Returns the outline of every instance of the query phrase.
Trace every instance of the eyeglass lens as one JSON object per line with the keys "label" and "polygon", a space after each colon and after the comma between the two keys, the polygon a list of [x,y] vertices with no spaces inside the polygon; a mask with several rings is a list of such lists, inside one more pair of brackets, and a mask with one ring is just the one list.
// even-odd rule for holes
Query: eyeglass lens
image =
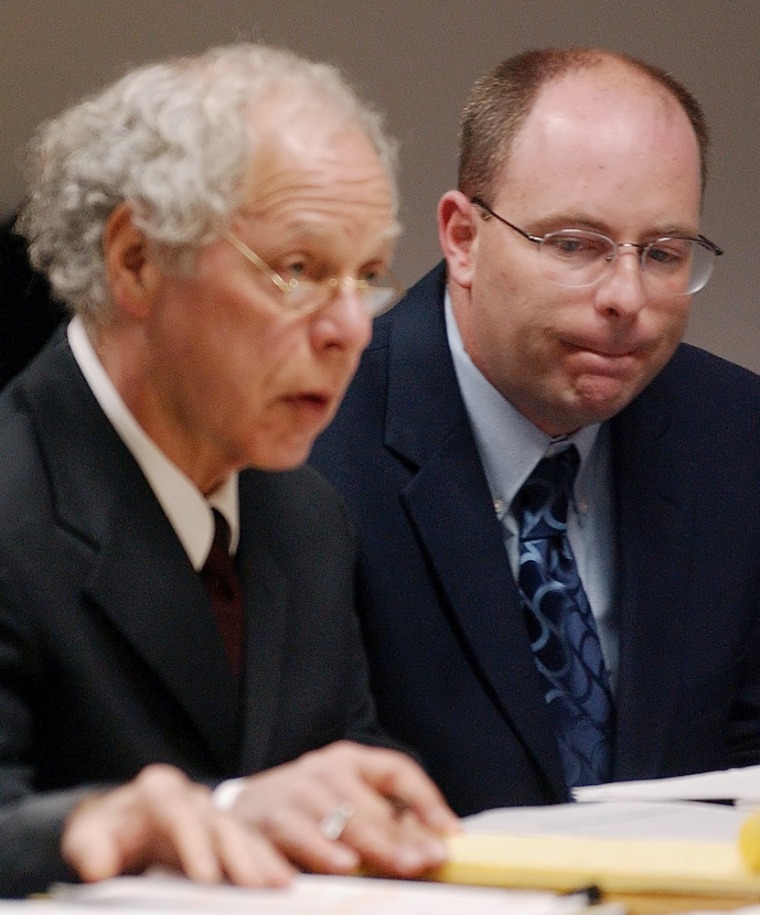
{"label": "eyeglass lens", "polygon": [[[328,281],[317,282],[299,278],[298,283],[286,291],[286,298],[290,307],[300,311],[316,311],[328,304],[342,283],[334,278]],[[357,281],[351,284],[352,290],[361,300],[367,312],[371,317],[375,317],[390,309],[401,297],[402,291],[389,276],[380,276],[376,283]]]}
{"label": "eyeglass lens", "polygon": [[547,234],[539,246],[542,267],[548,278],[559,285],[574,287],[593,285],[609,272],[617,258],[630,247],[639,260],[645,280],[654,290],[667,294],[689,294],[702,288],[711,276],[715,253],[696,239],[665,237],[642,247],[627,243],[618,244],[602,235],[577,231],[564,231]]}

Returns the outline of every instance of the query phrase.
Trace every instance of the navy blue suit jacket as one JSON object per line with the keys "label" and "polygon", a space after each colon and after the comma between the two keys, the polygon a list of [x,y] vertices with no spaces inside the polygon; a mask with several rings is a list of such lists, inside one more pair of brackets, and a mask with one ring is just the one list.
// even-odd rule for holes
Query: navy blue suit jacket
{"label": "navy blue suit jacket", "polygon": [[[316,444],[312,461],[346,497],[361,532],[358,589],[361,619],[380,719],[393,734],[416,748],[455,809],[462,814],[497,806],[558,802],[568,797],[504,544],[448,350],[443,316],[444,268],[441,264],[414,287],[400,305],[376,322],[374,337],[337,418]],[[620,657],[614,775],[617,780],[658,777],[760,762],[760,378],[696,348],[682,345],[654,382],[611,422],[618,552]]]}

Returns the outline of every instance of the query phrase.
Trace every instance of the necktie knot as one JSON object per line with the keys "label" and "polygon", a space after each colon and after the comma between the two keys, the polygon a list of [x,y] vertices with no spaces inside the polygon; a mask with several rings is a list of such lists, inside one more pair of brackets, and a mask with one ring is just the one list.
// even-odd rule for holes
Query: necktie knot
{"label": "necktie knot", "polygon": [[229,525],[224,517],[217,509],[213,509],[214,523],[214,533],[211,546],[202,570],[202,574],[207,583],[213,580],[216,585],[230,592],[230,580],[234,573],[233,563],[229,553],[229,548],[231,537]]}
{"label": "necktie knot", "polygon": [[214,535],[211,547],[215,546],[223,550],[228,554],[231,541],[231,529],[224,515],[218,509],[214,508],[212,510],[214,521]]}
{"label": "necktie knot", "polygon": [[521,540],[541,539],[563,534],[566,529],[568,506],[579,464],[579,455],[576,447],[573,445],[559,453],[545,457],[539,461],[513,500],[512,509],[521,531]]}

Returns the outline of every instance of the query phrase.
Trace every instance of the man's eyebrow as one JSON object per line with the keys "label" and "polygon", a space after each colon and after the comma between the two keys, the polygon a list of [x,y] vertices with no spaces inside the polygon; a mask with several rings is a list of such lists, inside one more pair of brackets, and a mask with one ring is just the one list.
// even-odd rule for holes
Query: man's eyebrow
{"label": "man's eyebrow", "polygon": [[[598,232],[615,240],[616,233],[609,224],[594,218],[585,213],[575,212],[566,212],[541,218],[530,223],[533,227],[531,234],[542,235],[550,232],[568,228],[586,229]],[[661,237],[674,236],[694,237],[698,232],[693,226],[674,223],[669,223],[651,227],[639,234],[639,238],[656,239]]]}

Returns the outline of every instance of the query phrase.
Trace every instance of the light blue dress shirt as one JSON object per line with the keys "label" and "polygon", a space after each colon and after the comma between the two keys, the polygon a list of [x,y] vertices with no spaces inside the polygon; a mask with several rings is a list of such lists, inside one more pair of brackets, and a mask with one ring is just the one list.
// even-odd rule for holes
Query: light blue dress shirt
{"label": "light blue dress shirt", "polygon": [[568,535],[596,624],[613,691],[617,680],[619,640],[616,622],[616,588],[615,529],[609,431],[607,423],[587,426],[572,435],[554,439],[541,431],[496,390],[473,363],[465,351],[447,293],[445,306],[447,334],[458,381],[492,497],[494,510],[503,527],[506,554],[516,580],[519,552],[518,527],[511,510],[512,500],[540,459],[572,442],[579,450],[580,464],[568,517]]}

